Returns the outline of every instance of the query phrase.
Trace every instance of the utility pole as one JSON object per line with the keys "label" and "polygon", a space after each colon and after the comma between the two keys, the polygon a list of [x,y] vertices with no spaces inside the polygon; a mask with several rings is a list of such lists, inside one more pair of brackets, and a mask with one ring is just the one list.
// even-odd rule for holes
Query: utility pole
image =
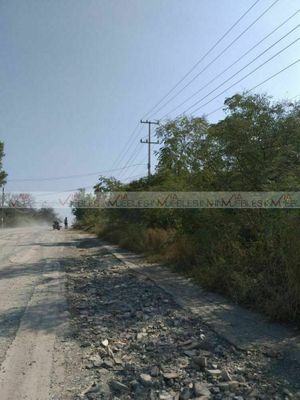
{"label": "utility pole", "polygon": [[159,144],[159,141],[154,141],[156,142],[151,141],[151,125],[159,125],[159,121],[154,121],[144,120],[146,121],[140,120],[140,123],[148,124],[148,139],[144,140],[141,139],[140,142],[146,144],[148,144],[148,179],[150,179],[151,173],[151,144]]}
{"label": "utility pole", "polygon": [[1,227],[3,230],[4,226],[4,203],[5,197],[4,184],[2,187],[2,193],[1,208]]}

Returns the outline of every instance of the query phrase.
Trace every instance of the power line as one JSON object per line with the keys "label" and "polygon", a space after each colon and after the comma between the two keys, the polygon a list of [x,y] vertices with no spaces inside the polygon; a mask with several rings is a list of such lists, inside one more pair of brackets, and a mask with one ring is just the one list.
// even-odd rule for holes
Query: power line
{"label": "power line", "polygon": [[214,50],[217,46],[235,27],[256,5],[260,0],[256,0],[242,15],[221,37],[192,67],[167,93],[146,113],[143,117],[144,118],[148,115],[153,112],[155,108],[159,105],[185,80],[205,58]]}
{"label": "power line", "polygon": [[[33,197],[50,196],[54,195],[67,193],[78,192],[79,190],[83,190],[94,189],[94,187],[97,185],[95,184],[91,186],[89,186],[79,187],[71,189],[68,189],[56,192],[49,192],[39,193],[35,195],[32,195]],[[125,177],[124,180],[133,179],[139,177],[144,176],[144,174],[139,174],[137,175]],[[29,193],[32,194],[32,192]]]}
{"label": "power line", "polygon": [[[141,142],[137,143],[134,149],[132,154],[129,158],[126,164],[125,165],[129,164],[129,163],[134,161],[141,152],[142,150],[142,146],[141,148],[140,143]],[[119,177],[120,180],[124,173],[123,171]],[[138,133],[141,133],[142,128],[140,125],[140,129]]]}
{"label": "power line", "polygon": [[[204,55],[184,76],[152,109],[146,113],[143,118],[154,110],[173,90],[177,88],[182,81],[205,59],[215,48],[233,29],[251,10],[260,0],[256,0],[251,7],[247,9],[245,13],[231,26],[213,46]],[[250,25],[233,41],[226,48],[219,56],[220,56],[237,40],[249,29],[270,9],[280,0],[276,0]],[[126,146],[126,150],[124,151],[122,160],[126,154],[131,146],[130,144],[133,140],[137,129],[137,125],[134,131],[128,141]],[[118,161],[120,157],[119,154]]]}
{"label": "power line", "polygon": [[[133,151],[129,157],[125,165],[127,167],[128,164],[134,161],[141,152],[142,150],[142,146],[140,146],[140,143],[137,143]],[[135,135],[137,139],[137,135],[141,133],[142,128],[140,125],[140,128],[138,132]],[[124,175],[124,171],[123,170],[119,176],[119,180]],[[130,149],[124,153],[122,158],[124,159],[124,155],[125,157],[129,150]],[[133,141],[132,145],[134,143]],[[144,163],[143,165],[145,165]],[[133,140],[133,137],[132,138]]]}
{"label": "power line", "polygon": [[[124,165],[127,165],[135,160],[138,155],[139,155],[142,150],[142,146],[140,146],[140,143],[137,143],[136,146],[135,146],[133,151],[126,164]],[[124,171],[123,170],[119,176],[119,178],[120,180],[123,174],[124,176]]]}
{"label": "power line", "polygon": [[272,79],[281,73],[293,66],[299,62],[300,62],[300,59],[299,59],[295,61],[271,76],[260,83],[256,85],[247,91],[245,92],[247,93],[255,89],[268,81]]}
{"label": "power line", "polygon": [[[263,55],[277,44],[282,40],[292,33],[294,31],[300,27],[300,23],[298,25],[266,49],[257,56],[238,71],[232,75],[214,89],[211,91],[206,95],[194,103],[189,107],[185,110],[185,112],[189,111],[192,108],[207,97],[233,78]],[[292,45],[299,40],[299,38],[294,41],[289,45],[277,53],[266,61],[267,62],[271,60]],[[265,64],[261,64],[261,66],[263,65]]]}
{"label": "power line", "polygon": [[137,178],[141,178],[145,176],[144,174],[138,174],[138,175],[127,177],[122,180],[125,182],[129,179],[132,179],[130,180]]}
{"label": "power line", "polygon": [[[125,145],[115,160],[112,165],[113,166],[119,163],[124,157],[125,156],[121,157],[123,153],[124,152],[128,151],[130,147],[129,143],[131,142],[137,130],[140,126],[138,122]],[[127,146],[129,145],[129,147]],[[128,147],[128,150],[127,148]]]}
{"label": "power line", "polygon": [[199,72],[191,79],[177,92],[159,108],[156,112],[157,113],[160,111],[168,104],[180,94],[185,89],[193,82],[204,72],[217,60],[235,43],[253,26],[273,7],[281,0],[276,0],[249,25],[234,39],[227,46],[210,62]]}
{"label": "power line", "polygon": [[[173,90],[177,88],[180,83],[189,75],[190,75],[195,68],[214,50],[217,46],[234,28],[255,6],[260,0],[256,0],[246,11],[222,36],[201,58],[184,76],[184,77],[180,79],[172,89],[150,110],[142,117],[144,118],[158,106]],[[117,164],[123,160],[130,148],[134,139],[136,132],[138,128],[139,124],[137,124],[134,130],[125,145],[123,149],[119,154],[115,161],[114,160],[113,166]]]}
{"label": "power line", "polygon": [[[186,103],[195,96],[208,86],[215,81],[232,67],[235,65],[253,50],[268,38],[279,29],[289,21],[300,12],[300,8],[297,11],[290,16],[274,29],[267,35],[248,50],[240,56],[237,60],[232,63],[207,83],[195,92],[185,100],[175,107],[170,111],[168,113],[161,117],[161,119],[164,119],[168,114],[172,113]],[[298,24],[298,26],[281,38],[279,41],[281,40],[294,30],[300,26]],[[252,61],[253,62],[254,61],[260,56],[266,52],[263,52]],[[268,51],[272,46],[265,50]],[[274,45],[278,43],[278,41],[277,41]],[[241,70],[237,71],[241,73]],[[249,64],[246,65],[250,65],[250,62]]]}
{"label": "power line", "polygon": [[[133,144],[136,139],[140,134],[142,129],[139,123],[138,123],[135,130],[134,131],[131,135],[127,143],[127,146],[124,147],[120,154],[118,158],[119,159],[118,163],[119,163],[125,159],[131,148]],[[128,160],[127,163],[124,165],[128,165]],[[137,127],[139,127],[138,131],[137,128]],[[116,164],[115,162],[114,164]]]}
{"label": "power line", "polygon": [[45,181],[61,180],[66,179],[82,177],[97,175],[104,173],[117,171],[126,169],[127,168],[134,167],[138,165],[147,165],[145,164],[133,164],[135,165],[126,166],[119,168],[89,173],[85,174],[73,175],[54,177],[44,178],[36,178],[20,179],[16,179],[8,180],[8,182],[18,182]]}
{"label": "power line", "polygon": [[[153,108],[149,111],[146,115],[152,111],[176,88],[177,88],[182,81],[201,63],[228,34],[250,11],[259,1],[258,0],[228,29],[225,33],[215,44],[185,75]],[[181,91],[177,93],[175,97],[186,87],[193,81],[206,69],[217,59],[230,47],[261,18],[280,0],[275,0],[268,8],[253,21],[250,25],[229,44],[213,61],[206,66],[204,70],[201,71],[194,77],[192,79]],[[127,143],[125,147],[126,151],[120,153],[114,164],[118,162],[121,157],[122,160],[126,155],[131,146],[131,142],[133,141],[135,135],[138,128],[138,125],[137,125]],[[172,97],[166,104],[174,98]],[[127,161],[126,165],[129,163]],[[278,27],[276,30],[280,28]]]}
{"label": "power line", "polygon": [[[254,86],[250,89],[245,92],[245,94],[247,94],[267,82],[273,79],[293,66],[300,62],[300,59],[297,59],[297,60],[283,68],[274,74],[273,74],[259,83]],[[50,195],[59,193],[63,193],[77,191],[80,189],[90,189],[94,188],[95,185],[91,186],[90,186],[79,188],[71,189],[53,193],[53,192],[45,193],[42,195]],[[206,116],[209,116],[218,111],[224,108],[222,106],[206,114]],[[142,174],[138,174],[140,175],[127,177],[123,180],[132,179],[136,177],[138,177]],[[300,96],[300,93],[292,98],[293,99],[299,96]],[[146,165],[144,164],[135,164],[136,166],[141,165]],[[133,167],[133,165],[130,166]]]}
{"label": "power line", "polygon": [[[300,40],[300,37],[299,37],[288,45],[276,53],[268,59],[251,71],[237,81],[233,83],[233,84],[225,89],[210,100],[201,106],[193,110],[192,112],[195,112],[202,108],[217,98],[236,85],[251,75],[263,66],[272,60],[280,54],[282,53],[290,47]],[[184,114],[200,102],[209,95],[209,94],[196,102],[191,106],[182,113]]]}
{"label": "power line", "polygon": [[[139,167],[138,166],[136,167],[131,170],[131,174],[134,174],[138,171]],[[141,163],[142,163],[143,160],[138,161]],[[144,163],[143,165],[145,165]]]}
{"label": "power line", "polygon": [[[250,89],[243,93],[247,94],[258,87],[269,81],[285,71],[290,68],[296,64],[300,62],[300,59],[297,60],[287,66],[276,73],[267,78],[258,84],[254,86]],[[220,107],[206,114],[206,118],[207,117],[220,110],[223,109],[223,106]],[[300,96],[300,94],[296,96],[294,97]]]}
{"label": "power line", "polygon": [[290,100],[292,100],[300,96],[300,92],[299,94],[291,98]]}

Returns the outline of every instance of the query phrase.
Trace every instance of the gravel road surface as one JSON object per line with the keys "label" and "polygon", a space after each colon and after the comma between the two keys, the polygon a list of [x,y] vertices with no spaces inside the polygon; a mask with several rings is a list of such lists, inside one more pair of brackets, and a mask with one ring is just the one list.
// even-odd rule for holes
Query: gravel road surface
{"label": "gravel road surface", "polygon": [[[270,326],[257,314],[252,316],[245,310],[246,317],[237,322],[234,307],[222,302],[222,309],[230,310],[230,320],[219,311],[220,301],[216,306],[211,295],[209,301],[184,278],[179,278],[166,269],[157,269],[153,266],[142,265],[140,259],[124,252],[119,257],[117,248],[108,246],[90,235],[74,231],[53,231],[48,228],[5,229],[0,234],[0,400],[86,400],[97,399],[116,400],[120,399],[181,400],[192,399],[211,400],[300,399],[300,366],[293,354],[299,343],[298,331],[286,327],[277,327],[278,332],[273,334],[273,341],[285,343],[284,347],[265,347]],[[250,318],[251,331],[247,333],[243,320]],[[205,315],[202,309],[205,301]],[[257,321],[257,341],[255,335]],[[286,353],[286,348],[293,349]]]}
{"label": "gravel road surface", "polygon": [[0,374],[0,400],[17,400],[21,399],[36,400],[49,399],[56,338],[64,328],[66,317],[63,277],[58,259],[63,252],[63,248],[56,247],[57,234],[49,229],[41,228],[22,228],[18,229],[7,229],[0,232],[0,361],[1,365]]}

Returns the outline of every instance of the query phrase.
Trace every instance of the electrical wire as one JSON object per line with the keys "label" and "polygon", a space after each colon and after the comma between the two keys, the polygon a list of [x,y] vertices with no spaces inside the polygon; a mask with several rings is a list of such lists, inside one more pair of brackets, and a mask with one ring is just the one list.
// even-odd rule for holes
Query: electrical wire
{"label": "electrical wire", "polygon": [[129,182],[125,182],[130,179],[131,180],[138,178],[141,178],[145,176],[145,174],[138,174],[138,175],[127,177],[123,179],[123,182],[127,183]]}
{"label": "electrical wire", "polygon": [[[140,142],[138,142],[135,147],[130,157],[125,165],[127,165],[135,160],[138,155],[139,155],[143,148]],[[119,176],[119,180],[124,174],[124,171],[123,170]]]}
{"label": "electrical wire", "polygon": [[[61,180],[74,178],[91,176],[98,175],[104,173],[118,171],[137,166],[137,164],[133,164],[135,165],[124,166],[124,167],[114,169],[106,170],[95,172],[84,174],[72,175],[55,177],[43,178],[38,178],[18,179],[13,179],[6,181],[9,182],[19,182],[46,181]],[[141,165],[147,165],[145,164],[138,164]]]}
{"label": "electrical wire", "polygon": [[[264,80],[258,84],[254,86],[250,89],[245,92],[244,93],[244,94],[248,94],[249,93],[260,86],[276,77],[277,76],[290,68],[300,62],[300,59],[299,59],[295,61],[282,69]],[[207,117],[224,108],[224,106],[222,106],[208,113],[206,116]],[[296,96],[294,97],[300,96],[300,94]]]}
{"label": "electrical wire", "polygon": [[[194,97],[198,94],[204,89],[212,83],[214,82],[221,76],[240,61],[263,42],[267,39],[274,33],[288,22],[300,12],[300,8],[297,11],[290,16],[274,29],[267,35],[239,57],[239,58],[223,70],[207,83],[191,95],[185,100],[175,107],[173,109],[159,119],[163,119],[167,116],[175,111]],[[299,24],[298,26],[277,41],[274,45],[284,38],[290,33],[299,27]],[[262,53],[253,60],[252,62],[254,61],[263,54],[267,51],[274,46],[270,46],[266,51]],[[237,71],[241,73],[241,70]]]}
{"label": "electrical wire", "polygon": [[291,98],[290,100],[292,100],[300,96],[300,92],[299,94]]}
{"label": "electrical wire", "polygon": [[231,47],[252,27],[273,7],[281,0],[275,0],[271,5],[252,22],[234,39],[227,46],[211,61],[199,72],[191,79],[177,92],[166,102],[162,105],[159,108],[155,113],[156,113],[160,112],[163,108],[173,100],[181,93],[204,72],[216,61]]}
{"label": "electrical wire", "polygon": [[[139,128],[137,132],[131,138],[130,144],[128,148],[123,154],[121,160],[125,160],[129,153],[131,149],[135,142],[141,134],[142,132],[142,127],[140,123],[137,124],[139,124]],[[126,166],[126,163],[125,164]]]}
{"label": "electrical wire", "polygon": [[161,104],[186,78],[192,73],[195,69],[217,46],[238,24],[256,5],[261,0],[257,0],[241,15],[238,19],[217,41],[188,71],[168,92],[143,116],[143,120],[148,115],[154,111],[157,106]]}
{"label": "electrical wire", "polygon": [[[290,43],[265,61],[254,69],[235,82],[230,86],[225,89],[210,100],[204,104],[202,106],[198,107],[192,111],[193,113],[197,111],[205,106],[214,100],[239,83],[251,75],[259,69],[275,58],[300,40],[299,36],[297,39]],[[209,94],[205,96],[196,102],[191,106],[182,113],[184,114],[188,111],[193,107],[198,104],[210,94],[209,92]]]}
{"label": "electrical wire", "polygon": [[[234,28],[255,6],[260,0],[256,0],[242,15],[222,36],[197,62],[175,85],[157,104],[142,117],[143,119],[149,114],[171,93],[183,82],[185,78],[189,76],[200,63],[214,50],[217,46]],[[113,165],[120,162],[120,157],[123,153],[122,160],[125,157],[131,147],[131,143],[135,137],[135,133],[138,127],[138,124],[129,139],[126,145],[124,150],[120,153],[117,159]],[[256,20],[253,24],[259,19],[272,7],[280,0],[275,0],[269,8],[260,16]],[[238,36],[241,37],[243,33]],[[250,26],[247,28],[250,29]]]}
{"label": "electrical wire", "polygon": [[[131,174],[135,174],[139,169],[139,166],[134,167],[131,171]],[[144,166],[147,164],[143,164]],[[144,160],[139,161],[141,162]]]}
{"label": "electrical wire", "polygon": [[[128,140],[123,148],[115,160],[112,165],[113,166],[117,164],[121,161],[123,157],[121,157],[123,153],[124,152],[128,150],[129,150],[130,146],[130,143],[135,135],[136,132],[140,125],[141,124],[137,123]],[[128,147],[128,149],[126,148]],[[129,145],[129,148],[128,146]]]}
{"label": "electrical wire", "polygon": [[[79,187],[71,189],[68,189],[56,192],[44,192],[42,193],[38,192],[38,194],[32,194],[32,192],[30,192],[34,198],[37,197],[46,196],[50,196],[60,194],[68,193],[77,192],[80,190],[84,190],[95,189],[93,188],[97,185],[95,183],[94,185],[90,186]],[[137,174],[139,175],[129,176],[123,179],[126,179],[124,180],[132,179],[143,176],[145,176],[145,174]]]}

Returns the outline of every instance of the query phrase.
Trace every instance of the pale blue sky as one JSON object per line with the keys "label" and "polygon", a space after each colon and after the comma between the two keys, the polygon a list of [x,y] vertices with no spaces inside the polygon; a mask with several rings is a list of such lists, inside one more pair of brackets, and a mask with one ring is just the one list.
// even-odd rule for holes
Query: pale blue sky
{"label": "pale blue sky", "polygon": [[[123,167],[136,148],[136,154],[128,164],[147,163],[147,146],[137,144],[140,138],[146,136],[147,128],[144,124],[142,134],[137,133],[133,145],[119,163],[114,163],[140,118],[158,101],[255,1],[248,0],[5,0],[0,0],[0,140],[4,141],[6,154],[4,166],[9,175],[7,180],[52,177],[82,174]],[[233,46],[160,113],[150,115],[154,118],[160,117],[206,83],[287,18],[300,7],[299,0],[281,0]],[[199,111],[200,115],[221,106],[225,96],[253,86],[300,57],[300,41],[239,84]],[[61,191],[95,184],[97,175],[63,180],[40,182],[8,182],[7,191]],[[300,63],[256,90],[265,91],[277,98],[292,97],[300,93]],[[300,13],[196,97],[194,101],[209,92],[287,32],[300,23]],[[195,71],[196,74],[223,49],[248,25],[271,4],[273,0],[261,0]],[[299,28],[214,94],[219,92],[300,36]],[[125,177],[146,174],[146,165],[130,168],[117,176]],[[209,117],[213,122],[222,116],[222,111]],[[182,112],[192,101],[176,112]]]}

